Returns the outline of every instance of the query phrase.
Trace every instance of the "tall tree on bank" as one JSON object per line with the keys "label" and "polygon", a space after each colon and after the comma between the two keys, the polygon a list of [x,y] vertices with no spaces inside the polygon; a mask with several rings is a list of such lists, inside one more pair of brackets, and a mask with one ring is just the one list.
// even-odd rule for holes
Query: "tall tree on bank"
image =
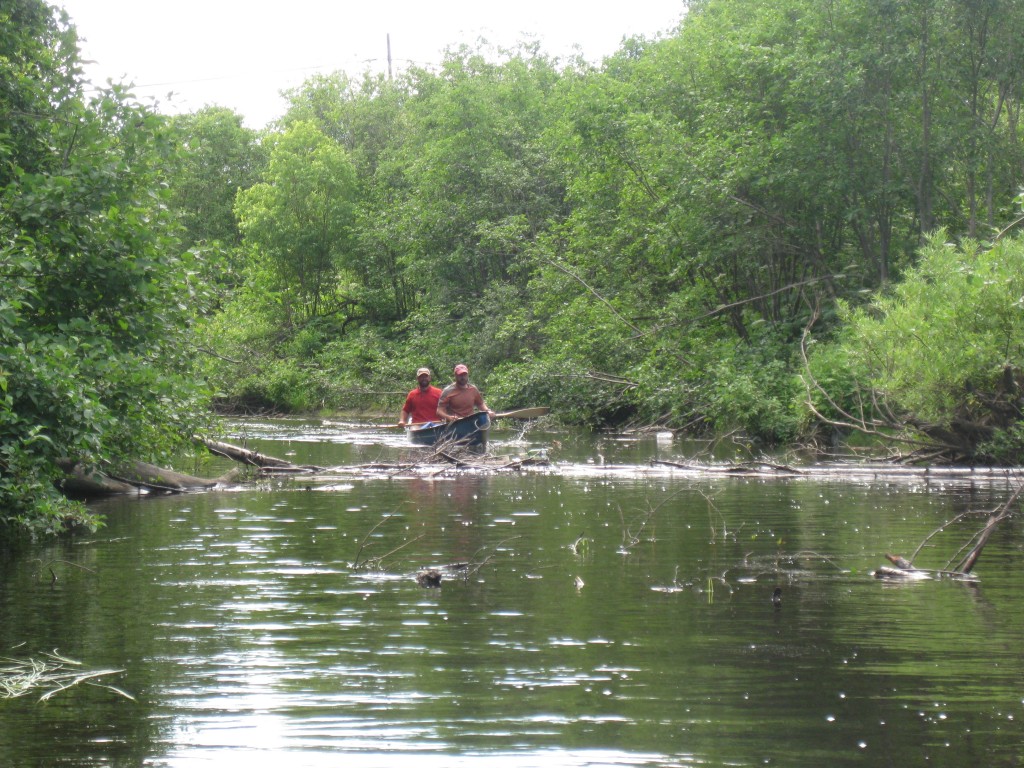
{"label": "tall tree on bank", "polygon": [[280,124],[286,129],[298,122],[311,122],[347,152],[354,166],[359,190],[352,241],[353,255],[347,261],[361,285],[361,303],[366,319],[371,322],[401,321],[418,306],[415,280],[407,272],[408,240],[397,226],[403,200],[407,198],[410,184],[399,161],[404,144],[413,132],[408,107],[414,91],[407,78],[389,79],[381,75],[366,74],[360,81],[341,73],[313,76],[300,87],[286,93],[290,105]]}
{"label": "tall tree on bank", "polygon": [[403,146],[402,162],[409,189],[399,224],[414,249],[408,266],[417,275],[428,302],[462,316],[464,302],[478,303],[491,288],[506,283],[521,289],[527,277],[524,253],[547,225],[564,215],[564,190],[555,160],[542,139],[553,117],[552,98],[559,77],[553,61],[528,47],[498,53],[499,63],[488,60],[481,51],[465,47],[448,53],[439,74],[413,73],[411,86],[418,97],[409,103],[412,132]]}

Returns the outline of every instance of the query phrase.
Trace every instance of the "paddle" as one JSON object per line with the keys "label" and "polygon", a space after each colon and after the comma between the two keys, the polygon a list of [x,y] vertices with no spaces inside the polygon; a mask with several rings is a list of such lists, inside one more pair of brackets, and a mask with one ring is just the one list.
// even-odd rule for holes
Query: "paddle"
{"label": "paddle", "polygon": [[[497,419],[505,418],[532,419],[547,415],[550,411],[550,407],[533,407],[498,413],[495,413],[492,418]],[[380,425],[380,428],[393,428],[422,426],[433,422],[415,422],[407,424],[394,424]]]}
{"label": "paddle", "polygon": [[533,407],[503,412],[494,414],[493,418],[497,419],[504,418],[533,419],[546,415],[550,412],[550,407]]}

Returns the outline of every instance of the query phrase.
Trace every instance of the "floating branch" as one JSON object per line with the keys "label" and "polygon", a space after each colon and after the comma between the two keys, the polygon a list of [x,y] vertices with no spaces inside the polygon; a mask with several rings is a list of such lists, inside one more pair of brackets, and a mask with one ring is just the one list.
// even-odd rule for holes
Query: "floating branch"
{"label": "floating branch", "polygon": [[[389,513],[375,524],[366,534],[360,542],[356,555],[351,567],[354,570],[360,567],[360,557],[363,550],[367,544],[368,539],[372,536],[377,529],[393,517],[393,513]],[[379,558],[374,559],[379,560]]]}
{"label": "floating branch", "polygon": [[302,471],[310,472],[322,470],[324,468],[311,465],[297,465],[289,461],[223,442],[197,436],[196,440],[201,443],[212,453],[248,465],[257,467],[265,471],[295,472]]}
{"label": "floating branch", "polygon": [[[984,527],[973,535],[957,552],[950,560],[943,569],[922,569],[913,565],[913,559],[929,541],[953,523],[963,519],[968,513],[958,515],[928,535],[915,551],[910,560],[897,555],[888,554],[884,555],[895,567],[883,566],[875,571],[876,578],[892,578],[910,580],[928,579],[933,576],[946,577],[964,580],[973,580],[971,573],[979,558],[984,547],[999,524],[1014,514],[1017,502],[1024,490],[1024,485],[1020,485],[1006,501],[990,513]],[[952,563],[959,555],[968,550],[967,555],[953,568]]]}
{"label": "floating branch", "polygon": [[81,662],[61,656],[56,650],[51,653],[43,653],[41,657],[22,660],[0,657],[0,699],[15,698],[41,691],[39,700],[44,701],[61,692],[80,684],[85,684],[106,689],[131,700],[135,700],[132,695],[117,687],[96,682],[98,678],[123,673],[125,670],[85,670]]}

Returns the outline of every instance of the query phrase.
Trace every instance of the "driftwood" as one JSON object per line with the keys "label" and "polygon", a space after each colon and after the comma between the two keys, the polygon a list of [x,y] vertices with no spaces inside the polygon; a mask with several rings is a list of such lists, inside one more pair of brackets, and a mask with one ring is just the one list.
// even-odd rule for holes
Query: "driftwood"
{"label": "driftwood", "polygon": [[61,491],[72,498],[83,498],[136,493],[140,490],[173,493],[210,489],[226,479],[205,479],[163,468],[143,462],[135,461],[119,468],[106,471],[88,467],[71,459],[58,461],[58,465],[67,474],[60,483]]}
{"label": "driftwood", "polygon": [[911,580],[921,580],[936,577],[945,577],[963,580],[975,580],[971,573],[979,558],[984,547],[999,524],[1014,514],[1017,502],[1024,489],[1024,485],[1019,485],[1009,499],[989,514],[985,526],[973,536],[959,551],[970,549],[960,562],[954,567],[951,562],[956,556],[942,569],[921,569],[913,565],[913,560],[928,541],[951,524],[961,519],[966,515],[959,515],[927,536],[910,559],[890,554],[884,555],[895,567],[883,566],[875,571],[876,578]]}
{"label": "driftwood", "polygon": [[665,460],[651,460],[651,465],[664,466],[706,474],[722,474],[740,476],[772,474],[770,475],[804,475],[805,471],[794,467],[766,462],[747,462],[736,464],[730,464],[716,465],[680,462]]}
{"label": "driftwood", "polygon": [[310,472],[323,471],[323,467],[311,465],[297,465],[292,462],[226,443],[205,438],[197,437],[198,441],[207,447],[211,453],[251,466],[264,470],[288,472]]}
{"label": "driftwood", "polygon": [[129,483],[115,480],[93,468],[87,467],[70,459],[64,459],[57,462],[60,468],[66,475],[57,483],[62,493],[69,497],[78,499],[131,493],[136,492],[136,488]]}
{"label": "driftwood", "polygon": [[203,490],[211,488],[217,485],[219,481],[201,478],[158,467],[143,462],[135,461],[117,472],[110,472],[110,477],[118,481],[126,483],[136,487],[154,491],[173,492],[180,492],[192,490]]}
{"label": "driftwood", "polygon": [[[58,463],[67,475],[60,483],[60,488],[66,495],[77,498],[87,498],[131,493],[146,492],[176,493],[199,490],[208,490],[220,484],[226,484],[238,481],[238,471],[234,470],[217,479],[200,478],[138,461],[113,469],[103,470],[88,467],[69,459]],[[232,459],[248,466],[254,466],[266,473],[307,473],[321,471],[321,467],[295,464],[291,462],[237,446],[204,438],[195,438],[213,454]]]}
{"label": "driftwood", "polygon": [[975,543],[972,549],[956,568],[957,572],[970,573],[980,556],[982,550],[992,533],[999,524],[1013,514],[1013,507],[1024,489],[1022,484],[1006,502],[990,514],[985,526],[974,538]]}
{"label": "driftwood", "polygon": [[887,460],[873,461],[820,463],[795,466],[780,464],[765,460],[723,464],[710,464],[695,462],[680,462],[665,460],[651,460],[651,465],[668,467],[701,475],[720,475],[744,477],[788,477],[810,479],[835,478],[854,480],[896,480],[941,481],[987,479],[1012,479],[1020,475],[1019,468],[951,466],[917,467],[894,464]]}

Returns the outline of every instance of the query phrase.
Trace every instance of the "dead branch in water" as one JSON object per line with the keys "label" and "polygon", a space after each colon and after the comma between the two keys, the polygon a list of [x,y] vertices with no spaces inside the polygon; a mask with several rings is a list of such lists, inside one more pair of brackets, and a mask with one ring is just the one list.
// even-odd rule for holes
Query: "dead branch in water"
{"label": "dead branch in water", "polygon": [[201,437],[195,439],[202,444],[212,453],[247,465],[254,466],[266,471],[297,472],[305,471],[309,472],[322,471],[322,467],[311,465],[297,465],[289,461],[230,444]]}
{"label": "dead branch in water", "polygon": [[[934,575],[962,579],[970,579],[972,571],[990,537],[1000,523],[1015,514],[1017,502],[1024,490],[1024,484],[1018,486],[1008,499],[990,513],[983,528],[975,533],[954,555],[942,569],[922,569],[913,565],[913,561],[928,542],[951,525],[971,515],[970,512],[961,513],[945,523],[927,536],[914,552],[909,560],[897,555],[886,554],[886,558],[892,562],[895,568],[884,566],[875,571],[875,576],[881,578],[921,579]],[[967,548],[971,549],[954,568],[953,563]]]}
{"label": "dead branch in water", "polygon": [[351,566],[353,570],[358,569],[360,562],[360,556],[370,536],[382,525],[393,517],[393,513],[389,513],[374,525],[367,533],[360,542],[355,558]]}
{"label": "dead branch in water", "polygon": [[971,551],[956,567],[955,571],[966,574],[970,573],[980,556],[982,550],[993,532],[999,523],[1011,516],[1014,512],[1013,508],[1024,489],[1024,485],[1020,485],[1006,502],[990,514],[985,526],[974,538],[975,544]]}

